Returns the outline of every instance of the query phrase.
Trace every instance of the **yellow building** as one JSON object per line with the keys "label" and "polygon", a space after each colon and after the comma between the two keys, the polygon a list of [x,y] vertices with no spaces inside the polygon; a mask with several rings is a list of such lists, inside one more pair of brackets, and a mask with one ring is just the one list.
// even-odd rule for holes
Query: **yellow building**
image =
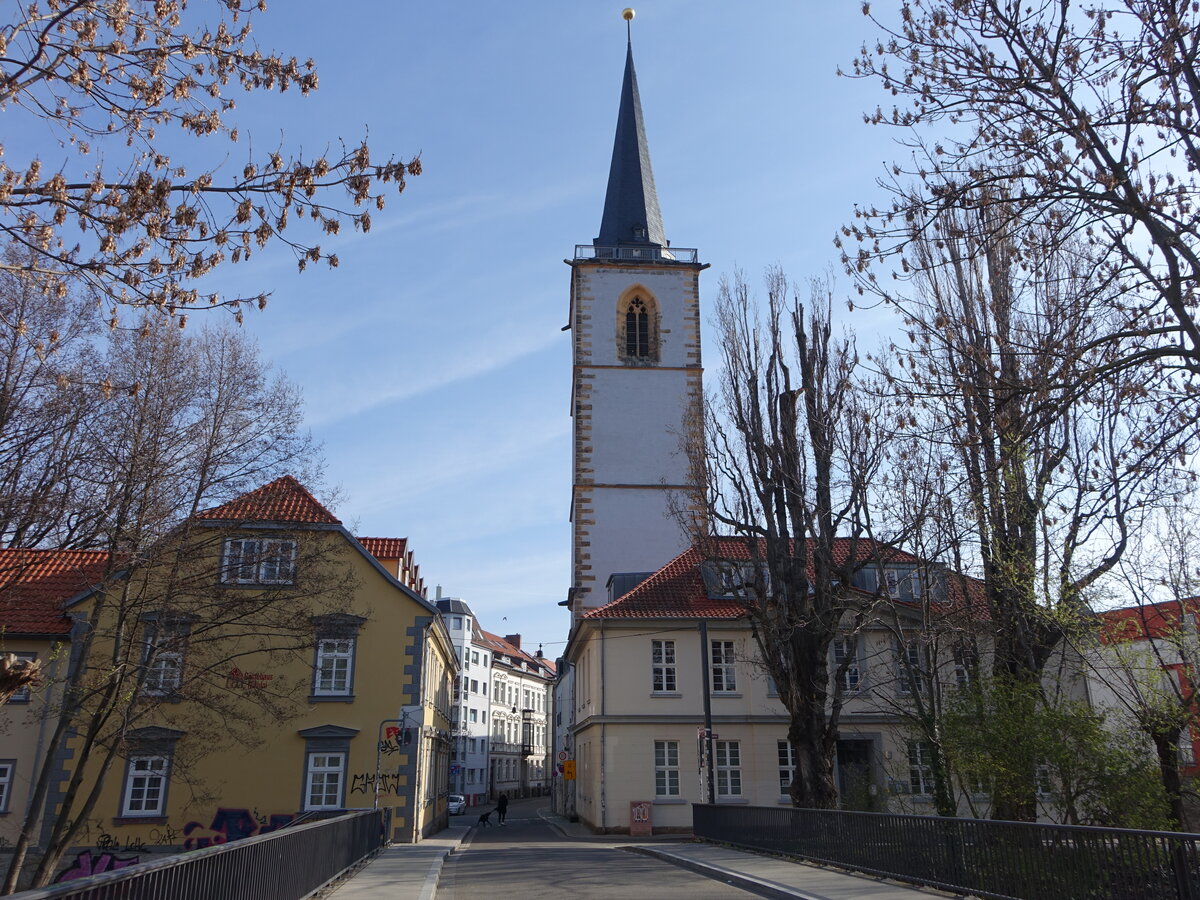
{"label": "yellow building", "polygon": [[[298,819],[375,806],[389,810],[388,834],[395,841],[415,841],[445,825],[449,770],[451,686],[459,666],[438,610],[377,558],[293,478],[285,477],[194,518],[162,542],[150,559],[70,599],[59,627],[74,628],[74,654],[87,662],[72,667],[74,735],[59,742],[43,737],[42,751],[54,754],[47,822],[38,841],[54,843],[53,821],[61,814],[86,821],[63,862],[69,867],[83,847],[111,848],[122,863],[155,850],[191,849],[266,832]],[[8,727],[23,734],[17,769],[24,785],[34,778],[37,738],[13,721]],[[99,776],[100,785],[89,810],[84,804]]]}

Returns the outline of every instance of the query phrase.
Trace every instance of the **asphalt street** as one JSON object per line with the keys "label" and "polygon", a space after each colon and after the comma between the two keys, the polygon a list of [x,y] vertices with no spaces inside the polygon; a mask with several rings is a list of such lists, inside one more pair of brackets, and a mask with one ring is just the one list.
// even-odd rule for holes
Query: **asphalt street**
{"label": "asphalt street", "polygon": [[519,804],[510,809],[507,825],[476,828],[469,843],[465,844],[446,861],[437,889],[437,900],[471,900],[499,896],[519,896],[524,900],[561,900],[565,897],[601,900],[650,897],[660,900],[705,900],[709,898],[748,898],[758,896],[653,858],[620,849],[620,845],[575,840],[561,836],[539,818],[533,804]]}

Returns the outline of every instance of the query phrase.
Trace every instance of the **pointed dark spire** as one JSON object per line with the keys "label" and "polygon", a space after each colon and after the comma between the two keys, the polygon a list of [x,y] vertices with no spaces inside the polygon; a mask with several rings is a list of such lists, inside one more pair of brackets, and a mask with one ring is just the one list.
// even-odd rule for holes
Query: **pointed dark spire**
{"label": "pointed dark spire", "polygon": [[621,99],[600,235],[593,241],[596,247],[637,246],[668,246],[653,177],[630,41],[628,45]]}

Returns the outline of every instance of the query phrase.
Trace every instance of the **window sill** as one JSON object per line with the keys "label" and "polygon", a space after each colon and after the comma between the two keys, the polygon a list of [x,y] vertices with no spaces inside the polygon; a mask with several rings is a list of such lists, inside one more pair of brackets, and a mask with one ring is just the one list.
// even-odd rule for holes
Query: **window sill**
{"label": "window sill", "polygon": [[681,692],[673,691],[652,691],[650,695],[652,699],[680,698],[683,696]]}
{"label": "window sill", "polygon": [[354,694],[346,694],[344,695],[310,695],[308,699],[309,703],[337,702],[352,703],[355,699]]}
{"label": "window sill", "polygon": [[226,589],[239,590],[257,590],[261,591],[296,587],[296,582],[219,582],[219,587]]}
{"label": "window sill", "polygon": [[686,805],[688,801],[682,798],[657,798],[652,801],[652,805]]}
{"label": "window sill", "polygon": [[716,800],[716,805],[748,805],[750,802],[749,798],[745,797],[718,797]]}
{"label": "window sill", "polygon": [[115,817],[111,820],[113,825],[162,824],[167,824],[169,820],[167,816],[159,814],[142,816],[132,815],[126,815]]}
{"label": "window sill", "polygon": [[714,691],[709,695],[714,699],[740,699],[743,695],[739,692],[718,692]]}

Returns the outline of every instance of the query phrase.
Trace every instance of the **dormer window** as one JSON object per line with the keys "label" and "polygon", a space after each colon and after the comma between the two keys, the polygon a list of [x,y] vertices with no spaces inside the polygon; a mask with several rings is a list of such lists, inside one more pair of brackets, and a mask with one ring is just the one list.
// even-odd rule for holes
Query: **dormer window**
{"label": "dormer window", "polygon": [[648,236],[647,228],[643,225],[635,225],[633,229],[633,235],[635,240],[646,241]]}
{"label": "dormer window", "polygon": [[884,570],[888,595],[892,600],[910,601],[919,600],[923,594],[919,569],[914,566],[887,566]]}
{"label": "dormer window", "polygon": [[751,562],[717,561],[708,561],[701,569],[702,577],[705,583],[708,595],[712,598],[742,598],[750,596],[758,589],[769,591],[769,572],[765,564],[756,564]]}

